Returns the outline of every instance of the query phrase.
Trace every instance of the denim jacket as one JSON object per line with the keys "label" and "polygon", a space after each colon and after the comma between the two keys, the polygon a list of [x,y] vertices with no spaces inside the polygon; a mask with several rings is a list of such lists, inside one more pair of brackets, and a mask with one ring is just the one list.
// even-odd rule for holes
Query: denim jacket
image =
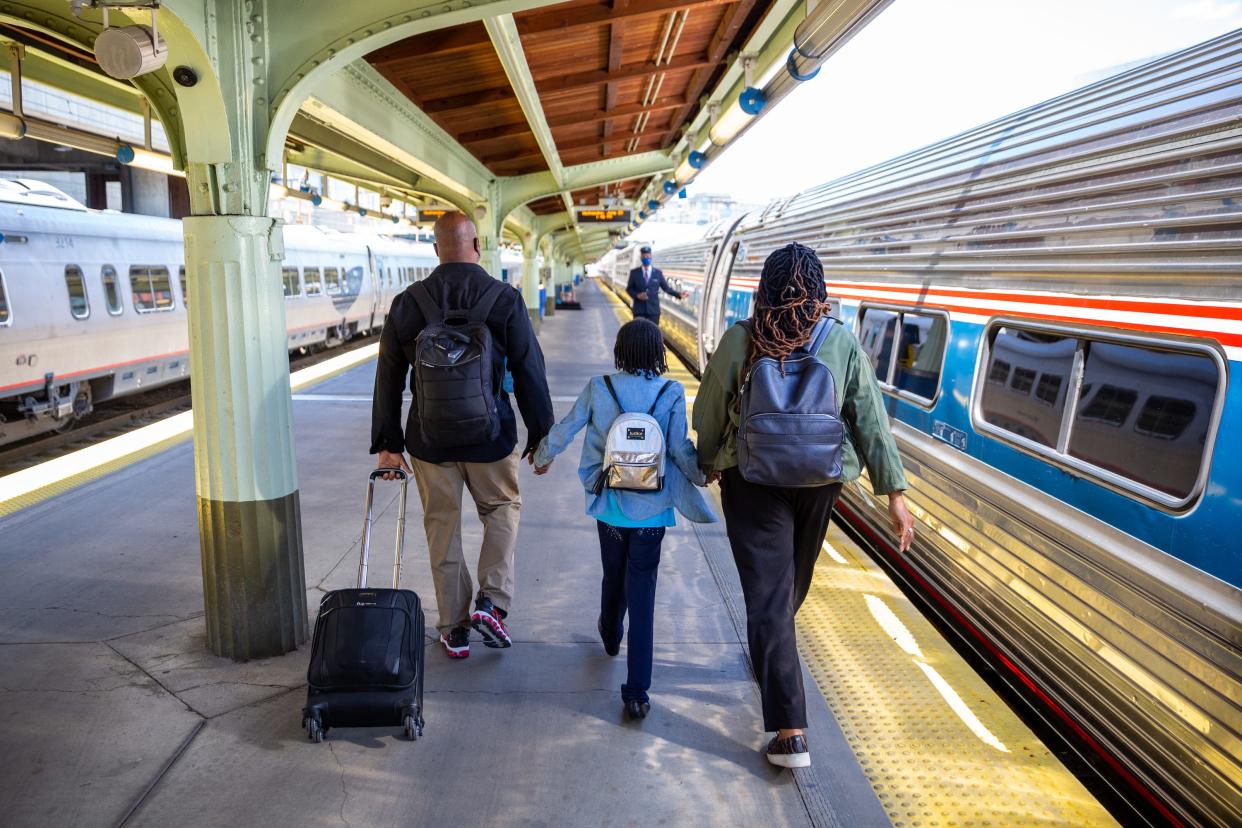
{"label": "denim jacket", "polygon": [[[647,413],[665,382],[672,383],[660,398],[653,416],[663,427],[667,450],[663,489],[657,492],[613,491],[614,496],[624,514],[634,520],[646,520],[673,507],[691,521],[701,523],[715,522],[717,518],[696,485],[702,485],[705,480],[694,445],[688,438],[684,390],[680,383],[659,377],[649,378],[622,372],[610,376],[617,395],[629,413]],[[587,514],[596,518],[606,511],[606,494],[594,494],[595,483],[602,472],[604,450],[607,433],[613,421],[622,413],[609,392],[602,376],[592,377],[579,396],[572,411],[553,428],[540,444],[535,455],[535,465],[544,466],[568,447],[580,430],[587,428],[578,473],[587,494]]]}

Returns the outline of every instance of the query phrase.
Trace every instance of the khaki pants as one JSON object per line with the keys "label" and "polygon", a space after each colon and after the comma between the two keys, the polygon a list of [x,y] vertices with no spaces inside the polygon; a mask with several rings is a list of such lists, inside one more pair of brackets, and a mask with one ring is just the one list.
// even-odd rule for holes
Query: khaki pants
{"label": "khaki pants", "polygon": [[463,484],[471,494],[484,529],[477,574],[480,587],[500,610],[508,611],[514,586],[514,556],[521,504],[518,483],[519,454],[515,452],[505,459],[490,463],[456,462],[433,464],[413,458],[413,470],[424,512],[424,522],[439,612],[438,630],[443,634],[458,626],[468,626],[474,589],[462,548],[461,519]]}

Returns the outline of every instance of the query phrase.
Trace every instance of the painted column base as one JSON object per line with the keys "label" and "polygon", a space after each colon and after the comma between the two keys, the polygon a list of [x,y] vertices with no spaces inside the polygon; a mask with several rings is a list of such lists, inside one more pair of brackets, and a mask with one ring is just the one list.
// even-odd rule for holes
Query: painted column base
{"label": "painted column base", "polygon": [[240,502],[198,499],[199,519],[208,646],[217,655],[239,660],[273,657],[292,651],[308,639],[308,620],[304,567],[301,549],[299,493],[295,492],[273,500]]}
{"label": "painted column base", "polygon": [[540,312],[538,308],[527,308],[532,325],[536,335],[540,334],[542,321]]}

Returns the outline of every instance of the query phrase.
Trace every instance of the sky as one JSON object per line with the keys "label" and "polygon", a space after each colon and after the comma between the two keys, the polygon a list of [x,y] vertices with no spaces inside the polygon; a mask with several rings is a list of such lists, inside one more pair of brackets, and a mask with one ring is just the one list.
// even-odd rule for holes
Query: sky
{"label": "sky", "polygon": [[718,157],[690,184],[690,191],[732,194],[736,200],[759,203],[804,190],[946,137],[1113,74],[1109,69],[1175,51],[1242,27],[1242,0],[896,0],[874,21],[828,60],[817,77],[799,86]]}

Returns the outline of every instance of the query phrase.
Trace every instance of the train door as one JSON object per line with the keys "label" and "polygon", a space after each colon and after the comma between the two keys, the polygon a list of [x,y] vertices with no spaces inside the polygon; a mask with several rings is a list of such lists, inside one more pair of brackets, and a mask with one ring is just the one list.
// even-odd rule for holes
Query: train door
{"label": "train door", "polygon": [[373,330],[377,327],[377,319],[383,306],[385,307],[383,259],[368,246],[367,248],[369,269],[371,276],[371,292],[370,296],[371,302],[369,330]]}
{"label": "train door", "polygon": [[699,359],[700,370],[704,369],[726,327],[726,312],[730,275],[740,247],[740,241],[734,235],[745,215],[730,225],[718,244],[714,246],[710,261],[707,266],[707,276],[703,302],[700,312]]}

